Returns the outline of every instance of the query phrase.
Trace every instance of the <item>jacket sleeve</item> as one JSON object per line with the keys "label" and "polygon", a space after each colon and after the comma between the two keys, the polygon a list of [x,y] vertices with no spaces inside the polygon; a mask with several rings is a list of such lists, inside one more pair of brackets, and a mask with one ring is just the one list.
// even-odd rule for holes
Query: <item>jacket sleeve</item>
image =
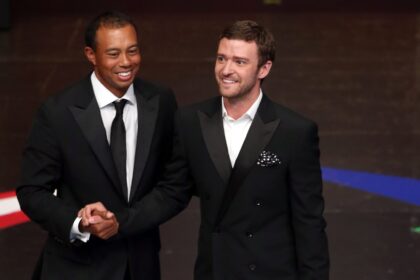
{"label": "jacket sleeve", "polygon": [[60,150],[56,135],[51,125],[51,117],[49,113],[47,105],[43,105],[38,112],[33,124],[26,146],[23,153],[20,181],[17,188],[17,197],[22,210],[33,221],[37,223],[57,239],[63,242],[70,242],[69,237],[72,224],[77,215],[77,210],[67,205],[59,198],[54,195],[61,178],[62,162],[60,154]]}
{"label": "jacket sleeve", "polygon": [[325,231],[326,223],[323,217],[324,206],[324,202],[322,194],[322,181],[319,157],[320,153],[318,145],[319,141],[316,124],[311,122],[310,125],[305,127],[296,144],[290,168],[290,181],[292,216],[293,228],[295,237],[298,269],[299,273],[299,279],[304,280],[326,280],[329,276],[329,257],[327,239]]}
{"label": "jacket sleeve", "polygon": [[171,157],[169,161],[166,165],[163,177],[155,187],[144,197],[133,206],[115,214],[120,224],[119,233],[123,236],[134,235],[146,231],[159,225],[174,216],[187,207],[193,193],[193,184],[190,175],[185,148],[182,140],[180,120],[178,113],[175,118],[175,124],[173,142],[173,148]]}

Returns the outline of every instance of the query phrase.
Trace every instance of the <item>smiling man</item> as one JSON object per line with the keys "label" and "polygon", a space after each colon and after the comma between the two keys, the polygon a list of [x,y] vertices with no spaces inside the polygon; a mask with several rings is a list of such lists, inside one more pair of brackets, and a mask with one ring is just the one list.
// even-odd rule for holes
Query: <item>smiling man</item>
{"label": "smiling man", "polygon": [[[201,280],[327,280],[329,276],[329,255],[323,215],[324,205],[319,157],[317,126],[314,122],[270,100],[261,87],[262,82],[269,74],[275,58],[275,48],[273,35],[254,21],[237,21],[224,30],[220,36],[214,69],[220,96],[180,110],[176,113],[173,155],[165,171],[164,179],[146,196],[129,209],[121,211],[117,216],[124,217],[125,224],[118,229],[125,234],[134,234],[155,226],[170,217],[185,205],[193,192],[200,197],[201,223],[199,231],[198,252],[193,279]],[[83,220],[90,220],[95,210],[106,211],[105,206],[99,202],[86,206],[81,212]]]}
{"label": "smiling man", "polygon": [[[215,75],[221,97],[215,98],[178,112],[176,130],[178,134],[174,150],[179,153],[176,157],[181,166],[188,166],[186,171],[201,201],[201,223],[195,274],[195,280],[249,279],[262,280],[326,280],[329,276],[329,255],[323,215],[324,205],[319,157],[317,127],[314,122],[270,100],[261,87],[262,82],[269,74],[275,58],[275,43],[272,34],[255,22],[246,20],[236,22],[224,30],[220,36],[215,65]],[[159,189],[168,193],[170,180]],[[166,178],[174,178],[173,174],[168,173]]]}
{"label": "smiling man", "polygon": [[[151,227],[140,234],[122,235],[118,228],[127,226],[119,215],[113,214],[130,208],[156,185],[172,147],[173,123],[176,102],[171,90],[157,86],[136,77],[141,59],[136,26],[127,15],[117,12],[107,12],[97,17],[88,25],[85,35],[85,55],[93,67],[92,74],[60,93],[48,99],[41,107],[36,117],[23,156],[21,182],[16,191],[22,210],[35,222],[41,226],[50,234],[36,268],[33,279],[148,279],[160,280],[159,255],[160,244],[158,227]],[[82,223],[78,213],[85,205],[100,200],[110,211],[98,214],[100,220]]]}

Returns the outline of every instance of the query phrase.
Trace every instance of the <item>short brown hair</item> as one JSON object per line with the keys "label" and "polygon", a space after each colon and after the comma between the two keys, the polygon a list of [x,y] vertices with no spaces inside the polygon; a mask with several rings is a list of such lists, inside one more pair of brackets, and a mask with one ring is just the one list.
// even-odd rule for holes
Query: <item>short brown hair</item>
{"label": "short brown hair", "polygon": [[224,29],[219,37],[219,41],[224,38],[231,39],[236,39],[243,40],[247,42],[255,41],[256,45],[257,45],[259,58],[258,65],[260,67],[265,64],[269,60],[274,62],[275,56],[275,41],[272,33],[254,21],[248,20],[244,20],[240,21],[237,21]]}

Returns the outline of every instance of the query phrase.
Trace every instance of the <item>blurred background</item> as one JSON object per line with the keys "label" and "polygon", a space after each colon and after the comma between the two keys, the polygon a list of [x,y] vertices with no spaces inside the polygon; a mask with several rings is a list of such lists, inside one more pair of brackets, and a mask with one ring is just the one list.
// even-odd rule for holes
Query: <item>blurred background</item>
{"label": "blurred background", "polygon": [[[21,154],[35,111],[46,98],[89,74],[90,68],[83,55],[83,34],[87,22],[104,10],[117,9],[127,13],[138,23],[142,56],[141,77],[174,88],[180,107],[218,94],[214,79],[213,70],[218,35],[225,26],[238,19],[252,19],[269,28],[277,40],[277,57],[271,73],[264,83],[263,90],[270,98],[305,115],[318,123],[320,133],[325,197],[331,260],[331,279],[348,280],[411,280],[420,279],[420,138],[420,8],[418,1],[390,0],[228,0],[198,1],[188,0],[168,1],[158,0],[96,1],[0,0],[0,279],[29,279],[47,233],[28,221],[19,211],[13,192],[18,179]],[[199,222],[198,201],[194,199],[187,210],[161,227],[163,247],[161,253],[163,280],[191,280],[196,251],[197,229]]]}

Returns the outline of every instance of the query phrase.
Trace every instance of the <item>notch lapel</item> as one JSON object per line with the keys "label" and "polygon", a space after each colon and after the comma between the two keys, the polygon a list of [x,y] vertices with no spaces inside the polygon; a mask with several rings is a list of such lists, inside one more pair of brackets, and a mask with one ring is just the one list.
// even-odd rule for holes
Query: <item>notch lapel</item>
{"label": "notch lapel", "polygon": [[[210,156],[221,178],[225,185],[228,183],[232,168],[228,153],[227,145],[226,143],[223,126],[223,122],[221,110],[221,102],[219,98],[217,98],[213,106],[214,111],[209,114],[207,114],[201,111],[198,111],[198,116],[200,121],[201,129],[206,146]],[[219,105],[217,105],[217,101],[219,101]]]}
{"label": "notch lapel", "polygon": [[281,120],[276,116],[272,102],[264,95],[260,105],[246,137],[243,145],[236,161],[227,187],[216,219],[216,225],[218,225],[224,217],[234,198],[253,166],[255,165],[259,155],[269,143]]}
{"label": "notch lapel", "polygon": [[150,153],[150,149],[155,129],[159,108],[159,96],[155,95],[151,96],[141,84],[139,88],[135,88],[135,92],[137,104],[138,116],[138,131],[136,145],[136,151],[134,167],[130,195],[130,202],[138,189],[145,166]]}

